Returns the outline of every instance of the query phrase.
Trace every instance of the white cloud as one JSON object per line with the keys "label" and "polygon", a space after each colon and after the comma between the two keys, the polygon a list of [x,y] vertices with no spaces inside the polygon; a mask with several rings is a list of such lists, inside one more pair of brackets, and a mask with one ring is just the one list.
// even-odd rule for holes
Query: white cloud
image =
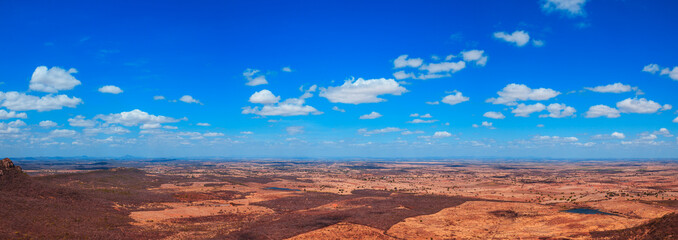
{"label": "white cloud", "polygon": [[423,115],[419,116],[422,118],[432,118],[432,115],[428,113]]}
{"label": "white cloud", "polygon": [[537,124],[536,127],[541,128],[542,128],[546,125],[542,124]]}
{"label": "white cloud", "polygon": [[107,85],[98,89],[99,92],[104,93],[118,94],[123,92],[123,90],[116,86],[112,85]]}
{"label": "white cloud", "polygon": [[369,114],[362,115],[358,118],[361,119],[375,119],[383,116],[377,112],[374,112],[374,111]]}
{"label": "white cloud", "polygon": [[484,112],[483,116],[488,118],[497,119],[503,119],[506,117],[500,112],[496,112],[490,111],[485,113]]}
{"label": "white cloud", "polygon": [[50,136],[53,137],[71,137],[77,134],[77,132],[73,130],[65,129],[55,129],[50,132]]}
{"label": "white cloud", "polygon": [[522,103],[512,110],[512,113],[514,113],[516,117],[529,117],[529,115],[535,112],[539,112],[544,110],[545,108],[546,110],[546,106],[540,103],[536,103],[531,105],[526,105]]}
{"label": "white cloud", "polygon": [[586,118],[595,118],[599,117],[604,116],[608,118],[616,118],[620,117],[620,111],[615,108],[612,108],[608,106],[604,105],[596,105],[591,107],[590,107],[586,114]]}
{"label": "white cloud", "polygon": [[183,96],[178,100],[186,103],[193,103],[202,104],[201,102],[189,95],[185,95]]}
{"label": "white cloud", "polygon": [[5,119],[18,118],[25,119],[27,118],[27,114],[25,113],[18,113],[14,111],[9,111],[9,112],[3,109],[0,109],[0,119],[4,120]]}
{"label": "white cloud", "polygon": [[436,138],[443,138],[450,137],[453,135],[446,131],[438,131],[434,133],[433,137]]}
{"label": "white cloud", "polygon": [[575,137],[570,137],[550,136],[540,136],[538,135],[532,138],[533,141],[547,142],[560,143],[566,142],[565,143],[577,142],[579,139]]}
{"label": "white cloud", "polygon": [[493,127],[493,123],[491,122],[484,121],[480,124],[482,125],[475,124],[471,125],[475,128],[482,127],[480,126],[485,127],[486,127],[490,129],[497,129]]}
{"label": "white cloud", "polygon": [[417,119],[413,119],[413,120],[406,122],[408,123],[412,123],[416,124],[421,123],[433,123],[439,120],[431,120],[433,119],[429,120]]}
{"label": "white cloud", "polygon": [[35,70],[31,78],[29,88],[31,90],[44,92],[55,93],[61,90],[68,90],[72,89],[76,86],[82,83],[70,74],[77,73],[76,69],[72,68],[67,71],[61,68],[57,67],[53,67],[49,69],[45,66],[38,66]]}
{"label": "white cloud", "polygon": [[407,130],[400,133],[403,135],[419,134],[422,134],[426,132],[420,130],[412,131]]}
{"label": "white cloud", "polygon": [[618,139],[624,139],[625,137],[626,136],[622,133],[618,132],[613,132],[611,135],[611,137]]}
{"label": "white cloud", "polygon": [[289,67],[283,67],[282,70],[284,72],[292,72],[292,69]]}
{"label": "white cloud", "polygon": [[433,102],[429,101],[424,103],[427,103],[425,104],[434,105],[438,105],[439,103],[439,101],[431,101]]}
{"label": "white cloud", "polygon": [[394,65],[394,68],[412,67],[414,68],[418,67],[422,65],[423,61],[421,58],[412,58],[408,59],[408,55],[401,55],[393,61]]}
{"label": "white cloud", "polygon": [[110,135],[115,134],[125,134],[131,132],[127,129],[119,126],[115,126],[102,127],[86,128],[82,131],[87,135],[94,135],[99,134],[101,133]]}
{"label": "white cloud", "polygon": [[463,60],[467,62],[475,62],[475,64],[481,66],[485,66],[488,59],[489,58],[485,55],[483,50],[471,50],[467,51],[462,51],[461,53],[463,57]]}
{"label": "white cloud", "polygon": [[659,71],[660,71],[660,67],[656,64],[649,64],[645,66],[644,67],[642,71],[644,72],[648,72],[652,74],[654,74]]}
{"label": "white cloud", "polygon": [[369,130],[365,128],[359,129],[358,132],[360,134],[367,136],[375,134],[379,134],[404,131],[407,129],[403,129],[395,127],[387,127],[385,128],[379,129]]}
{"label": "white cloud", "polygon": [[300,134],[304,132],[304,127],[302,126],[290,126],[286,128],[287,133],[291,135]]}
{"label": "white cloud", "polygon": [[105,115],[100,114],[95,117],[95,119],[100,119],[110,124],[120,124],[125,126],[129,126],[146,125],[146,127],[151,127],[155,124],[159,124],[177,122],[184,119],[177,119],[169,117],[157,115],[152,115],[138,109],[135,109],[131,111]]}
{"label": "white cloud", "polygon": [[546,109],[549,113],[549,114],[540,115],[540,117],[562,118],[566,117],[573,116],[576,111],[573,107],[567,106],[564,104],[555,103],[548,105]]}
{"label": "white cloud", "polygon": [[560,92],[550,89],[546,88],[532,89],[522,84],[517,84],[513,83],[509,84],[497,93],[500,97],[487,99],[486,102],[490,102],[494,104],[515,105],[517,104],[517,101],[524,101],[529,100],[538,101],[547,100],[555,97],[561,94]]}
{"label": "white cloud", "polygon": [[545,44],[543,40],[532,40],[532,42],[533,46],[537,47],[541,47],[545,45],[543,44]]}
{"label": "white cloud", "polygon": [[41,97],[34,96],[13,91],[11,92],[0,92],[0,100],[2,106],[11,110],[22,111],[30,110],[45,111],[57,110],[66,107],[74,108],[78,105],[82,103],[82,99],[75,97],[69,97],[66,95],[51,95],[51,94]]}
{"label": "white cloud", "polygon": [[346,80],[343,85],[335,87],[321,88],[320,96],[327,98],[330,102],[337,103],[347,103],[351,104],[372,103],[382,102],[387,100],[377,97],[380,95],[388,94],[395,95],[400,95],[408,90],[401,86],[400,87],[399,83],[392,79],[374,79],[366,80],[359,78],[356,80]]}
{"label": "white cloud", "polygon": [[155,100],[163,100],[167,99],[163,96],[157,95],[152,98]]}
{"label": "white cloud", "polygon": [[217,137],[224,136],[224,134],[223,133],[213,132],[206,132],[208,133],[204,133],[203,136],[208,137]]}
{"label": "white cloud", "polygon": [[658,130],[653,132],[652,134],[665,136],[666,137],[671,137],[673,136],[667,128],[661,128]]}
{"label": "white cloud", "polygon": [[315,91],[315,87],[310,87],[303,95],[298,98],[289,98],[282,102],[271,104],[265,104],[262,108],[256,107],[252,107],[248,106],[243,108],[242,114],[254,114],[262,116],[293,116],[313,114],[316,115],[324,113],[319,111],[313,107],[308,105],[304,105],[306,98],[312,97],[311,91]]}
{"label": "white cloud", "polygon": [[530,38],[528,33],[523,31],[514,31],[514,32],[510,34],[503,32],[496,32],[494,33],[494,37],[498,39],[501,39],[507,42],[514,43],[516,46],[521,47],[528,43]]}
{"label": "white cloud", "polygon": [[49,128],[57,126],[57,123],[49,120],[46,120],[39,122],[39,126],[46,128]]}
{"label": "white cloud", "polygon": [[345,110],[340,108],[336,106],[333,106],[332,110],[340,112],[347,112]]}
{"label": "white cloud", "polygon": [[[441,73],[442,72],[446,73],[449,72],[453,73],[463,69],[466,67],[466,63],[463,61],[460,61],[456,62],[450,62],[430,63],[422,66],[418,69],[428,71],[429,74]],[[419,77],[423,78],[421,79],[434,78],[440,77],[442,76],[434,75],[424,75]]]}
{"label": "white cloud", "polygon": [[280,96],[276,96],[270,91],[266,89],[253,93],[249,99],[249,102],[253,103],[266,104],[272,104],[276,103],[280,101]]}
{"label": "white cloud", "polygon": [[616,105],[620,112],[627,113],[644,113],[642,114],[654,113],[663,107],[661,105],[653,101],[643,98],[637,99],[639,98],[629,98],[624,100],[617,103]]}
{"label": "white cloud", "polygon": [[675,123],[678,123],[678,117],[677,117],[671,122]]}
{"label": "white cloud", "polygon": [[618,93],[629,92],[633,89],[630,85],[626,85],[621,83],[613,83],[615,84],[610,84],[602,86],[592,87],[594,88],[588,87],[585,88],[585,89],[596,92],[605,93]]}
{"label": "white cloud", "polygon": [[408,116],[412,117],[417,117],[420,115],[417,113],[413,113]]}
{"label": "white cloud", "polygon": [[8,126],[13,127],[23,127],[27,125],[26,123],[21,120],[17,119],[17,120],[12,121],[8,123]]}
{"label": "white cloud", "polygon": [[448,95],[444,97],[441,101],[442,102],[451,105],[455,105],[462,102],[469,101],[469,97],[467,97],[463,96],[461,92],[454,90],[455,94]]}
{"label": "white cloud", "polygon": [[673,80],[677,80],[678,82],[678,66],[675,67],[674,66],[672,70],[669,70],[669,68],[665,68],[661,71],[660,75],[667,75]]}
{"label": "white cloud", "polygon": [[399,71],[394,73],[393,74],[394,78],[398,80],[400,80],[410,78],[416,78],[416,76],[412,73],[407,73],[404,71]]}
{"label": "white cloud", "polygon": [[585,15],[584,14],[583,8],[587,1],[588,0],[545,0],[542,6],[543,10],[548,13],[556,11],[559,11],[570,17]]}
{"label": "white cloud", "polygon": [[212,126],[208,123],[198,123],[195,125],[202,126]]}
{"label": "white cloud", "polygon": [[244,78],[245,77],[247,81],[246,85],[251,86],[255,86],[259,85],[268,84],[268,83],[263,74],[261,74],[259,70],[247,68],[243,73]]}
{"label": "white cloud", "polygon": [[68,119],[69,124],[70,126],[79,127],[92,127],[96,125],[96,121],[94,120],[89,120],[85,119],[85,117],[81,115],[76,116],[76,117]]}
{"label": "white cloud", "polygon": [[254,133],[251,131],[242,131],[239,133],[246,135],[250,135]]}

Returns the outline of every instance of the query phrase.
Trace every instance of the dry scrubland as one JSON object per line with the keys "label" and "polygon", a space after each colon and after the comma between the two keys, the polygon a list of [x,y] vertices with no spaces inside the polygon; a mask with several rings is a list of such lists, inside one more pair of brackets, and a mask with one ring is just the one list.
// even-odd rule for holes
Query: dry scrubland
{"label": "dry scrubland", "polygon": [[[73,238],[79,239],[369,239],[678,239],[678,162],[664,161],[565,162],[561,161],[534,162],[524,161],[507,162],[457,161],[425,162],[357,162],[249,161],[200,161],[158,160],[113,162],[67,161],[45,162],[22,160],[15,162],[25,167],[23,171],[4,162],[0,167],[0,238],[17,239]],[[564,211],[572,209],[596,209],[605,214],[583,214]]]}

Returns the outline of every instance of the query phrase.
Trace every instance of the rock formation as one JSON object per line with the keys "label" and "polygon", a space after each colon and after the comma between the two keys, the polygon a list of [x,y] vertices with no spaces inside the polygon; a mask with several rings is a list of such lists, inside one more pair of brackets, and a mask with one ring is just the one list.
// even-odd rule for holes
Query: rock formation
{"label": "rock formation", "polygon": [[0,177],[18,175],[23,173],[21,167],[17,166],[13,165],[15,164],[8,158],[6,158],[0,161]]}

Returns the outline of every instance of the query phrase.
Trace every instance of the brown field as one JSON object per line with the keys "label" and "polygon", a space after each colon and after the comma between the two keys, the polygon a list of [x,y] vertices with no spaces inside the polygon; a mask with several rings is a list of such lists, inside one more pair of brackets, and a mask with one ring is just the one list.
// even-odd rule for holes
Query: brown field
{"label": "brown field", "polygon": [[[458,160],[421,162],[393,161],[210,161],[166,160],[103,161],[63,160],[58,161],[16,160],[15,164],[24,166],[23,173],[0,175],[0,238],[13,239],[324,239],[678,239],[678,161],[484,161]],[[597,210],[604,213],[588,214],[565,211],[573,209]]]}

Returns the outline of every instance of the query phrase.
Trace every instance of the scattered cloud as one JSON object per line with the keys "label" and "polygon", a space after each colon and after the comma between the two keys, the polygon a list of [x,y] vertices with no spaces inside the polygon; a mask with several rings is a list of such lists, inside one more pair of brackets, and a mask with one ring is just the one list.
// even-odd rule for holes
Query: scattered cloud
{"label": "scattered cloud", "polygon": [[425,104],[432,105],[438,105],[439,103],[439,101],[429,101],[424,103],[427,103]]}
{"label": "scattered cloud", "polygon": [[15,118],[27,119],[27,114],[25,113],[18,113],[14,111],[9,111],[9,112],[3,109],[0,109],[0,120]]}
{"label": "scattered cloud", "polygon": [[433,138],[444,138],[451,137],[452,135],[452,134],[446,131],[438,131],[434,133]]}
{"label": "scattered cloud", "polygon": [[466,97],[462,95],[462,93],[456,90],[453,90],[454,94],[448,95],[444,97],[441,101],[442,102],[451,105],[455,105],[459,103],[469,101],[469,97]]}
{"label": "scattered cloud", "polygon": [[[313,107],[305,104],[305,99],[313,96],[312,94],[316,89],[316,87],[310,87],[303,95],[298,98],[289,98],[281,102],[277,102],[266,104],[262,107],[249,107],[251,106],[244,107],[241,113],[244,114],[253,114],[261,116],[293,116],[306,115],[311,114],[318,115],[324,113],[319,111]],[[269,95],[266,100],[266,102],[272,102]],[[254,93],[250,98],[258,93],[260,96],[262,91]],[[263,100],[258,97],[253,98],[257,100]],[[271,96],[274,96],[273,93],[270,93]]]}
{"label": "scattered cloud", "polygon": [[546,107],[545,105],[540,103],[536,103],[531,105],[528,105],[521,103],[516,108],[512,110],[512,113],[514,113],[516,117],[529,117],[529,115],[535,112],[540,112],[547,108]]}
{"label": "scattered cloud", "polygon": [[178,122],[185,119],[177,119],[169,117],[158,115],[152,115],[138,109],[134,109],[134,110],[126,112],[117,113],[105,115],[101,114],[96,116],[95,119],[100,119],[110,124],[120,124],[124,126],[134,126],[141,125],[142,128],[148,128],[159,127],[160,124]]}
{"label": "scattered cloud", "polygon": [[556,11],[560,12],[566,16],[573,17],[579,16],[583,16],[585,13],[583,9],[585,4],[586,4],[587,0],[543,0],[542,10],[548,13],[554,12]]}
{"label": "scattered cloud", "polygon": [[123,90],[116,86],[112,85],[107,85],[98,89],[99,92],[103,93],[118,94],[123,92]]}
{"label": "scattered cloud", "polygon": [[358,79],[345,81],[343,85],[335,87],[319,88],[321,89],[320,96],[327,98],[330,102],[335,103],[360,104],[363,103],[374,103],[386,101],[386,100],[378,96],[387,94],[394,95],[400,95],[408,90],[406,89],[393,79],[387,79],[383,78],[379,79],[373,79],[365,80],[359,77]]}
{"label": "scattered cloud", "polygon": [[418,119],[413,119],[413,120],[406,122],[408,123],[412,123],[416,124],[423,123],[433,123],[439,120],[435,120],[431,119],[430,120]]}
{"label": "scattered cloud", "polygon": [[208,123],[198,123],[195,125],[200,126],[204,126],[207,127],[212,125]]}
{"label": "scattered cloud", "polygon": [[488,118],[497,119],[503,119],[506,117],[500,112],[496,112],[490,111],[485,113],[484,112],[483,116]]}
{"label": "scattered cloud", "polygon": [[541,117],[561,118],[573,116],[576,111],[573,107],[567,106],[564,104],[554,103],[547,106],[546,109],[549,113],[550,114],[545,114],[539,116]]}
{"label": "scattered cloud", "polygon": [[77,133],[76,131],[68,129],[55,129],[50,132],[50,136],[52,137],[59,138],[71,137],[76,135]]}
{"label": "scattered cloud", "polygon": [[621,83],[613,83],[615,84],[610,84],[602,86],[592,87],[586,87],[585,89],[595,92],[604,93],[620,93],[629,92],[633,89],[630,85],[626,85]]}
{"label": "scattered cloud", "polygon": [[85,117],[81,115],[77,115],[76,117],[68,119],[69,125],[75,127],[93,127],[98,123],[94,120],[89,120],[85,118]]}
{"label": "scattered cloud", "polygon": [[501,104],[511,106],[517,104],[517,101],[524,101],[528,100],[537,101],[547,100],[555,97],[561,94],[561,93],[552,89],[546,88],[532,89],[523,84],[519,84],[511,83],[498,92],[499,97],[495,98],[490,98],[485,101],[495,104]]}
{"label": "scattered cloud", "polygon": [[249,135],[254,134],[252,131],[241,131],[240,134]]}
{"label": "scattered cloud", "polygon": [[50,120],[46,120],[39,122],[39,126],[45,128],[49,128],[57,126],[57,123]]}
{"label": "scattered cloud", "polygon": [[268,84],[268,83],[264,75],[260,73],[260,70],[247,68],[243,73],[243,75],[246,79],[247,80],[246,85],[249,86],[254,86]]}
{"label": "scattered cloud", "polygon": [[527,44],[528,43],[530,38],[528,33],[524,31],[514,31],[513,33],[509,34],[505,32],[496,32],[493,34],[494,38],[500,39],[507,42],[512,43],[519,47],[521,47]]}
{"label": "scattered cloud", "polygon": [[491,122],[484,121],[479,125],[477,124],[473,124],[472,127],[477,128],[483,126],[481,127],[485,127],[491,129],[495,129],[497,128],[493,127],[493,123]]}
{"label": "scattered cloud", "polygon": [[389,133],[393,132],[397,132],[406,131],[406,129],[403,129],[395,127],[386,127],[386,128],[370,130],[366,129],[367,128],[358,129],[358,133],[367,136],[377,134]]}
{"label": "scattered cloud", "polygon": [[264,104],[272,104],[277,103],[281,100],[280,96],[276,96],[270,91],[266,89],[253,93],[249,99],[249,102],[253,103]]}
{"label": "scattered cloud", "polygon": [[374,119],[382,117],[382,115],[377,112],[374,112],[374,111],[369,114],[362,115],[358,118],[361,119]]}
{"label": "scattered cloud", "polygon": [[644,72],[648,72],[652,74],[654,74],[659,71],[660,71],[660,67],[656,64],[649,64],[645,66],[644,67],[642,71]]}
{"label": "scattered cloud", "polygon": [[485,54],[484,56],[484,51],[482,50],[470,50],[468,51],[463,51],[461,52],[463,60],[467,62],[475,62],[475,64],[481,66],[485,66],[487,62],[488,58]]}
{"label": "scattered cloud", "polygon": [[344,113],[342,112],[347,112],[345,110],[340,108],[336,106],[333,106],[332,110],[340,112]]}
{"label": "scattered cloud", "polygon": [[610,107],[605,105],[597,105],[590,107],[586,114],[586,118],[595,118],[599,117],[616,118],[620,117],[620,111],[615,108]]}
{"label": "scattered cloud", "polygon": [[618,139],[624,139],[625,137],[626,136],[622,133],[618,132],[613,132],[611,135],[611,137]]}
{"label": "scattered cloud", "polygon": [[51,93],[55,93],[62,90],[68,90],[72,89],[76,86],[81,84],[81,82],[71,75],[78,72],[73,67],[67,70],[57,67],[53,67],[49,69],[45,66],[38,66],[32,75],[30,82],[29,89],[35,91],[46,92]]}
{"label": "scattered cloud", "polygon": [[202,104],[201,102],[189,95],[184,95],[178,100],[186,103],[191,103]]}
{"label": "scattered cloud", "polygon": [[401,55],[393,61],[394,65],[394,68],[400,68],[409,67],[416,68],[422,65],[423,61],[421,58],[412,58],[408,59],[408,55]]}
{"label": "scattered cloud", "polygon": [[300,134],[304,132],[304,127],[302,126],[290,126],[286,128],[287,133],[290,135]]}
{"label": "scattered cloud", "polygon": [[616,105],[620,112],[625,113],[638,113],[645,114],[654,113],[663,108],[661,105],[653,101],[643,98],[637,99],[639,98],[628,98],[617,103]]}
{"label": "scattered cloud", "polygon": [[57,110],[67,107],[73,108],[82,103],[82,99],[75,97],[69,97],[66,95],[48,95],[41,97],[39,97],[13,91],[11,92],[0,92],[0,102],[2,102],[1,106],[5,107],[10,110],[19,111],[36,110],[40,112],[46,111]]}
{"label": "scattered cloud", "polygon": [[292,72],[292,69],[289,67],[283,67],[281,70],[284,72]]}
{"label": "scattered cloud", "polygon": [[674,66],[672,69],[668,67],[663,68],[656,64],[651,64],[644,66],[644,67],[642,71],[647,72],[653,74],[659,72],[660,75],[666,75],[673,80],[674,80],[678,81],[678,66]]}
{"label": "scattered cloud", "polygon": [[157,95],[152,98],[155,100],[163,100],[167,99],[163,96]]}

